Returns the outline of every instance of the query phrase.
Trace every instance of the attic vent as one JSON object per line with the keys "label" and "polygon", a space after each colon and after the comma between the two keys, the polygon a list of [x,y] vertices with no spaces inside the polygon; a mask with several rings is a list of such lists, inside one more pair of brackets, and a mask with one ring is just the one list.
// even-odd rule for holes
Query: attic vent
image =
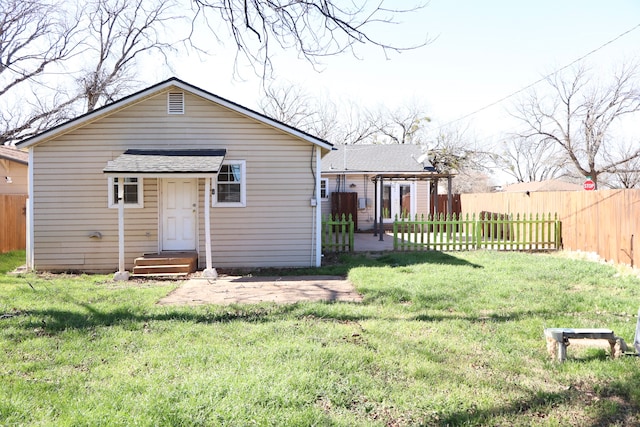
{"label": "attic vent", "polygon": [[184,92],[168,92],[168,114],[184,114]]}

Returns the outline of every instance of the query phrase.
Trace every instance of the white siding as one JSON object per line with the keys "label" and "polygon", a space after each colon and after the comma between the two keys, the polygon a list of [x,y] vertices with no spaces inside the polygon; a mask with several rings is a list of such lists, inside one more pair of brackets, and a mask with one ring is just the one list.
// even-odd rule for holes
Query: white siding
{"label": "white siding", "polygon": [[[312,234],[314,209],[310,205],[314,187],[314,180],[310,167],[312,144],[190,94],[185,95],[185,115],[167,115],[167,95],[163,92],[71,132],[33,147],[34,173],[34,265],[37,270],[76,270],[100,272],[116,272],[118,264],[118,210],[107,208],[107,177],[101,172],[108,162],[128,149],[227,148],[227,159],[246,160],[247,204],[245,208],[211,207],[213,267],[295,266],[313,266],[314,259]],[[144,209],[125,209],[125,257],[127,270],[131,268],[135,257],[159,250],[159,179],[147,178],[144,182]],[[204,267],[204,177],[198,180],[200,202],[198,212],[200,266]],[[88,237],[94,230],[102,233],[102,240]]]}

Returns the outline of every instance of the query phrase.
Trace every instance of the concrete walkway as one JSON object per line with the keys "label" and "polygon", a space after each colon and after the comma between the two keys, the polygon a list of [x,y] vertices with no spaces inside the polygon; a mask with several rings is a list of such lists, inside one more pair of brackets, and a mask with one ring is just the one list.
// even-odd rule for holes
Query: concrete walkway
{"label": "concrete walkway", "polygon": [[368,252],[389,251],[393,251],[393,233],[388,232],[383,235],[383,241],[380,241],[380,235],[374,236],[372,231],[365,232],[354,233],[354,252]]}

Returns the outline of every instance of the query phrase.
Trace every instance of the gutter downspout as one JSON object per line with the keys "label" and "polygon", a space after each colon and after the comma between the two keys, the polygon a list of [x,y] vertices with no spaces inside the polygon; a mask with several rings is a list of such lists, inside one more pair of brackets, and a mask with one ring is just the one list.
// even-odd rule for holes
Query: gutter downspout
{"label": "gutter downspout", "polygon": [[314,221],[315,231],[312,237],[312,244],[315,249],[315,266],[320,268],[322,255],[321,238],[322,217],[320,198],[321,168],[321,156],[320,149],[317,149],[314,145],[314,149],[316,156],[315,183],[314,199],[315,201],[315,206],[311,205],[314,210]]}

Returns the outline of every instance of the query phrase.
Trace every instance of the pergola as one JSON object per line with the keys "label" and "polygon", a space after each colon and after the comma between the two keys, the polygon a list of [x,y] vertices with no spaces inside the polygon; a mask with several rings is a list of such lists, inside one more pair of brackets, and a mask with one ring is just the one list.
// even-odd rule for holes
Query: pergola
{"label": "pergola", "polygon": [[433,205],[433,214],[436,216],[438,207],[437,201],[438,191],[438,183],[440,179],[447,179],[447,214],[451,214],[453,209],[452,184],[453,173],[440,173],[431,168],[422,172],[400,172],[376,173],[371,179],[374,183],[374,187],[375,195],[374,199],[375,203],[374,208],[374,236],[379,236],[379,240],[383,241],[384,232],[383,213],[382,203],[378,201],[385,181],[395,182],[396,181],[429,181],[431,184],[429,193],[430,201],[430,211]]}

